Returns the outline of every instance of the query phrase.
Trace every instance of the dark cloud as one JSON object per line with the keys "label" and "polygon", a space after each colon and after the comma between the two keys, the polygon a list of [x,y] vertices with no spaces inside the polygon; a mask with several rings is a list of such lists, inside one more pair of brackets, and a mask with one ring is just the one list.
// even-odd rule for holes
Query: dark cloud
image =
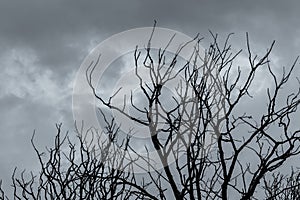
{"label": "dark cloud", "polygon": [[279,66],[289,64],[300,52],[300,22],[299,1],[265,0],[246,1],[236,0],[225,1],[215,0],[204,1],[198,0],[177,1],[143,0],[119,1],[115,0],[105,1],[101,0],[79,1],[60,1],[56,0],[48,1],[31,0],[23,1],[15,1],[5,0],[0,2],[0,65],[1,71],[0,78],[0,106],[1,110],[0,119],[0,177],[7,181],[14,166],[28,167],[34,163],[35,158],[30,147],[30,139],[34,128],[38,132],[39,146],[49,145],[55,130],[55,122],[62,122],[66,124],[66,129],[73,130],[72,123],[71,105],[72,81],[75,77],[75,73],[88,52],[99,43],[113,34],[130,29],[143,26],[152,26],[155,19],[158,20],[158,26],[174,29],[192,36],[198,33],[209,38],[208,30],[219,33],[222,37],[232,32],[236,33],[232,41],[237,49],[245,46],[245,32],[249,32],[253,46],[257,53],[264,52],[274,38],[278,43],[272,55],[276,58],[274,63]]}

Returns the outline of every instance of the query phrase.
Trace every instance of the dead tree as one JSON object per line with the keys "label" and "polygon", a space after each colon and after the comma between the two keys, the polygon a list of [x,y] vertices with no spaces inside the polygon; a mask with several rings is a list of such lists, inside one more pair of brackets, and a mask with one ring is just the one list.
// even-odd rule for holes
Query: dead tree
{"label": "dead tree", "polygon": [[[41,169],[39,174],[21,172],[19,176],[16,175],[17,171],[15,168],[12,178],[13,184],[13,195],[14,199],[104,199],[129,199],[133,197],[144,199],[156,199],[146,191],[147,186],[143,183],[135,184],[135,177],[130,173],[122,169],[126,167],[130,167],[130,162],[123,166],[124,156],[116,150],[112,150],[113,146],[111,145],[116,138],[119,128],[113,119],[106,122],[106,131],[99,133],[96,129],[91,128],[85,133],[83,133],[83,126],[79,127],[76,126],[77,141],[71,141],[68,133],[62,134],[62,129],[61,124],[56,124],[57,132],[53,148],[47,149],[46,153],[38,150],[35,145],[32,136],[32,144],[39,160]],[[101,134],[108,134],[109,141],[100,141]],[[10,199],[5,194],[1,188],[2,199]],[[123,141],[124,147],[128,146],[128,138]],[[114,168],[111,166],[118,166],[118,168]],[[86,139],[89,136],[89,140]]]}
{"label": "dead tree", "polygon": [[296,171],[292,169],[291,174],[290,172],[289,176],[285,176],[281,173],[277,172],[278,173],[273,173],[269,179],[264,178],[264,186],[266,197],[266,199],[271,200],[280,200],[299,199],[300,197],[300,176],[299,171]]}
{"label": "dead tree", "polygon": [[[106,101],[96,93],[96,87],[92,84],[93,72],[97,65],[91,65],[87,72],[87,79],[97,99],[109,108],[148,128],[148,133],[160,161],[163,166],[163,171],[148,172],[148,179],[154,183],[160,180],[160,185],[151,184],[157,189],[160,199],[167,199],[166,191],[171,191],[174,199],[227,199],[231,196],[235,198],[250,199],[260,194],[259,189],[264,177],[278,169],[290,158],[296,156],[300,153],[300,129],[293,130],[291,124],[299,104],[299,90],[284,96],[283,89],[287,83],[297,63],[298,57],[288,70],[284,69],[281,75],[276,74],[269,59],[275,40],[263,56],[253,55],[247,33],[246,46],[248,57],[248,66],[236,67],[235,61],[242,51],[234,52],[229,42],[230,34],[222,46],[218,40],[217,35],[211,33],[213,43],[201,54],[200,44],[201,40],[198,36],[194,39],[196,43],[192,56],[181,66],[177,67],[180,54],[185,45],[179,47],[177,53],[167,61],[168,57],[166,53],[168,45],[172,42],[172,38],[166,47],[159,49],[158,53],[154,55],[151,45],[151,37],[145,49],[137,48],[134,54],[135,66],[135,74],[139,82],[139,88],[147,102],[147,106],[140,107],[131,102],[131,106],[140,113],[139,117],[131,115],[124,110],[127,105],[118,106],[113,104],[111,100],[117,96],[118,91]],[[240,104],[246,101],[250,102],[256,100],[250,91],[260,70],[264,70],[265,76],[272,82],[272,86],[265,89],[267,99],[264,113],[259,116],[252,116],[245,111],[241,113]],[[169,110],[163,103],[162,89],[167,83],[180,76],[182,81],[177,82],[176,89],[173,99],[175,106]],[[142,68],[146,69],[152,82],[148,83],[143,81],[143,75],[139,73]],[[216,136],[207,147],[207,137]],[[175,164],[171,165],[168,159],[175,156]],[[164,124],[164,128],[160,128],[159,124]],[[180,152],[183,152],[183,156],[179,156]],[[249,159],[244,159],[246,154]],[[156,34],[154,29],[152,34]]]}

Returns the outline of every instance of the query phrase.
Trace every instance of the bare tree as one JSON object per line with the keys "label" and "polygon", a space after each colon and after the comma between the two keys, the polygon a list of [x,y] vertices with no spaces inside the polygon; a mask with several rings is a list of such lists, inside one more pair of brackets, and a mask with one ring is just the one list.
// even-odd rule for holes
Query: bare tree
{"label": "bare tree", "polygon": [[[82,134],[83,129],[75,128],[80,142],[79,149],[66,137],[61,136],[61,125],[57,126],[58,133],[55,140],[54,148],[48,150],[48,158],[45,162],[42,155],[32,143],[40,161],[41,171],[38,176],[31,175],[27,181],[22,172],[20,179],[13,175],[14,197],[19,199],[164,199],[256,199],[264,195],[270,199],[278,199],[291,187],[295,189],[294,199],[298,198],[298,192],[293,173],[284,185],[279,182],[284,180],[283,175],[274,175],[275,171],[282,168],[288,159],[297,156],[300,152],[300,130],[293,127],[293,117],[298,109],[300,88],[296,91],[286,95],[284,88],[287,84],[297,63],[298,57],[288,70],[284,69],[281,75],[275,72],[269,58],[275,42],[274,41],[262,56],[252,54],[248,34],[246,36],[246,51],[248,58],[247,66],[237,67],[236,59],[243,54],[242,50],[234,52],[229,42],[231,34],[221,43],[216,35],[211,33],[212,41],[203,53],[200,44],[202,40],[198,35],[192,40],[180,46],[175,54],[170,56],[167,51],[175,35],[170,40],[165,47],[155,51],[151,47],[151,40],[155,30],[155,26],[146,47],[141,49],[137,47],[134,53],[135,75],[139,83],[138,88],[144,97],[146,106],[141,106],[134,103],[134,93],[130,93],[130,105],[126,104],[125,96],[123,105],[116,105],[113,100],[122,89],[115,91],[112,96],[105,98],[97,93],[97,86],[92,83],[96,67],[101,64],[101,57],[90,65],[86,73],[87,80],[95,96],[103,106],[147,128],[150,141],[162,169],[158,169],[151,161],[150,149],[145,145],[146,156],[142,156],[133,146],[130,136],[117,143],[120,125],[114,117],[108,116],[100,109],[105,125],[105,131],[100,133],[94,129],[89,129],[88,133]],[[266,108],[255,116],[242,107],[244,102],[252,102],[259,101],[256,96],[251,94],[260,70],[264,71],[265,75],[273,84],[266,89]],[[182,61],[180,57],[182,51],[192,42],[196,43],[188,61]],[[172,103],[165,105],[164,89],[171,81],[174,88],[171,99]],[[98,139],[105,133],[109,135],[109,140],[104,142]],[[136,174],[134,170],[135,166],[145,171],[143,175]],[[137,115],[129,114],[125,108],[131,106]],[[92,134],[93,140],[87,140],[81,135]],[[147,165],[137,166],[139,160]],[[146,75],[150,83],[143,80]],[[281,188],[280,192],[271,188]],[[62,144],[67,144],[65,149]]]}
{"label": "bare tree", "polygon": [[271,200],[280,200],[299,199],[300,197],[300,176],[299,172],[292,170],[292,171],[288,177],[283,175],[282,173],[273,173],[271,179],[268,179],[264,178],[264,186],[266,197],[266,199]]}
{"label": "bare tree", "polygon": [[[220,45],[217,36],[211,33],[213,40],[205,52],[201,54],[200,43],[201,39],[195,38],[196,44],[190,59],[183,65],[176,69],[176,65],[184,45],[178,48],[178,52],[171,58],[170,64],[166,65],[167,58],[166,53],[168,45],[172,42],[172,38],[165,48],[159,49],[158,54],[154,56],[151,47],[151,37],[145,50],[136,49],[134,56],[135,60],[135,73],[139,81],[139,87],[147,101],[147,107],[139,107],[131,101],[131,106],[145,118],[138,118],[127,113],[124,109],[127,105],[117,106],[112,104],[112,99],[116,97],[118,91],[106,101],[96,93],[96,89],[92,82],[93,71],[97,65],[92,65],[87,72],[87,78],[96,98],[109,108],[114,110],[136,122],[148,127],[152,143],[164,168],[163,173],[156,173],[160,178],[177,199],[213,199],[218,198],[227,199],[229,191],[243,199],[249,199],[254,196],[263,178],[269,173],[280,167],[287,159],[299,154],[299,129],[293,131],[291,127],[292,116],[296,111],[299,104],[299,90],[282,98],[282,89],[288,81],[297,62],[298,57],[288,71],[284,70],[281,76],[276,75],[270,64],[269,56],[275,43],[275,40],[263,56],[253,55],[250,46],[248,33],[246,39],[248,58],[248,69],[235,68],[235,60],[242,51],[234,53],[229,42],[230,34],[226,39],[224,45]],[[267,104],[265,112],[260,116],[255,118],[245,112],[241,114],[238,113],[239,107],[243,100],[250,98],[255,101],[249,92],[261,67],[273,83],[272,87],[266,88]],[[184,81],[177,83],[176,94],[172,97],[176,105],[170,110],[163,104],[162,89],[168,82],[179,76],[183,77]],[[216,150],[211,152],[211,148],[203,148],[207,138],[212,132],[216,137]],[[142,76],[139,72],[140,68],[146,69],[152,83],[145,83]],[[172,169],[168,160],[172,156],[176,157],[175,164]],[[242,159],[246,153],[252,161]],[[168,127],[159,129],[159,124],[164,124]],[[280,99],[285,98],[285,104],[281,105]],[[179,152],[184,152],[184,157],[179,157]],[[155,181],[153,173],[149,178]]]}
{"label": "bare tree", "polygon": [[[32,138],[32,144],[39,160],[41,168],[40,174],[35,175],[31,172],[29,175],[22,171],[19,178],[16,177],[16,168],[12,176],[14,193],[14,199],[128,199],[134,197],[142,199],[156,199],[146,191],[147,185],[142,183],[137,184],[134,175],[121,169],[131,165],[123,165],[124,156],[116,150],[112,150],[112,142],[116,139],[119,128],[113,120],[106,121],[106,128],[105,132],[100,133],[92,127],[86,133],[82,133],[83,129],[83,124],[79,129],[76,125],[76,131],[79,143],[74,141],[72,143],[67,133],[62,136],[62,132],[61,124],[56,125],[57,131],[53,148],[48,149],[46,159],[44,152],[40,152],[36,147]],[[101,134],[108,134],[109,140],[104,142],[100,142]],[[1,189],[2,195],[1,199],[8,198]],[[128,147],[128,139],[125,139],[123,145]],[[111,166],[118,166],[117,170]],[[86,140],[87,137],[93,140]],[[112,158],[107,156],[114,156]],[[77,147],[75,144],[79,144]],[[108,153],[109,151],[114,153]]]}

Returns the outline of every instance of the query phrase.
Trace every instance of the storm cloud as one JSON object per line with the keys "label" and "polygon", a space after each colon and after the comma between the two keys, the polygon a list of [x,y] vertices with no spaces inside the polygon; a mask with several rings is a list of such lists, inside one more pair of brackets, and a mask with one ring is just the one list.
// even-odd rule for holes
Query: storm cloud
{"label": "storm cloud", "polygon": [[[40,149],[52,144],[55,131],[55,123],[63,122],[65,131],[73,131],[72,104],[72,88],[76,73],[85,56],[100,42],[112,35],[129,29],[153,25],[154,20],[158,20],[158,26],[173,29],[184,33],[192,37],[199,33],[209,39],[209,29],[224,38],[228,34],[234,32],[232,42],[237,49],[246,47],[245,33],[249,32],[252,46],[256,53],[263,52],[267,49],[272,41],[276,39],[276,45],[272,55],[275,65],[279,68],[284,65],[289,66],[300,52],[300,1],[267,0],[263,1],[257,0],[251,1],[231,0],[227,1],[215,0],[206,1],[202,0],[172,1],[147,0],[109,1],[97,0],[83,1],[59,0],[47,1],[34,0],[18,1],[5,0],[0,2],[0,110],[0,179],[4,180],[5,185],[10,185],[10,176],[15,165],[22,169],[35,169],[36,159],[29,140],[36,129],[36,140]],[[295,73],[299,74],[300,70],[296,68]]]}

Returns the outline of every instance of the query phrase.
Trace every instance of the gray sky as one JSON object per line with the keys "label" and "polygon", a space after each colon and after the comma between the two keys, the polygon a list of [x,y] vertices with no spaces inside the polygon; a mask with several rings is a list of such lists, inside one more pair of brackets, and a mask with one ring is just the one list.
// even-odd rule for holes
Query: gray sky
{"label": "gray sky", "polygon": [[[96,45],[113,34],[130,29],[145,26],[152,26],[155,18],[158,22],[158,26],[180,31],[192,37],[198,32],[204,36],[208,36],[208,29],[225,37],[227,33],[235,32],[232,42],[238,48],[245,48],[245,32],[249,32],[253,48],[257,52],[264,51],[272,41],[276,40],[275,50],[272,55],[278,66],[291,64],[295,57],[300,54],[300,1],[264,0],[255,0],[251,1],[233,0],[224,1],[210,0],[165,1],[153,0],[149,1],[143,0],[118,1],[114,0],[106,1],[101,0],[89,1],[60,1],[54,0],[48,1],[32,0],[20,1],[2,0],[0,4],[0,104],[0,177],[6,185],[10,184],[10,176],[15,165],[22,169],[34,169],[36,158],[30,144],[30,139],[35,128],[36,130],[36,140],[41,150],[46,145],[52,144],[55,133],[55,123],[63,122],[65,130],[73,130],[71,92],[75,74],[84,58]],[[294,72],[299,74],[299,68]]]}

